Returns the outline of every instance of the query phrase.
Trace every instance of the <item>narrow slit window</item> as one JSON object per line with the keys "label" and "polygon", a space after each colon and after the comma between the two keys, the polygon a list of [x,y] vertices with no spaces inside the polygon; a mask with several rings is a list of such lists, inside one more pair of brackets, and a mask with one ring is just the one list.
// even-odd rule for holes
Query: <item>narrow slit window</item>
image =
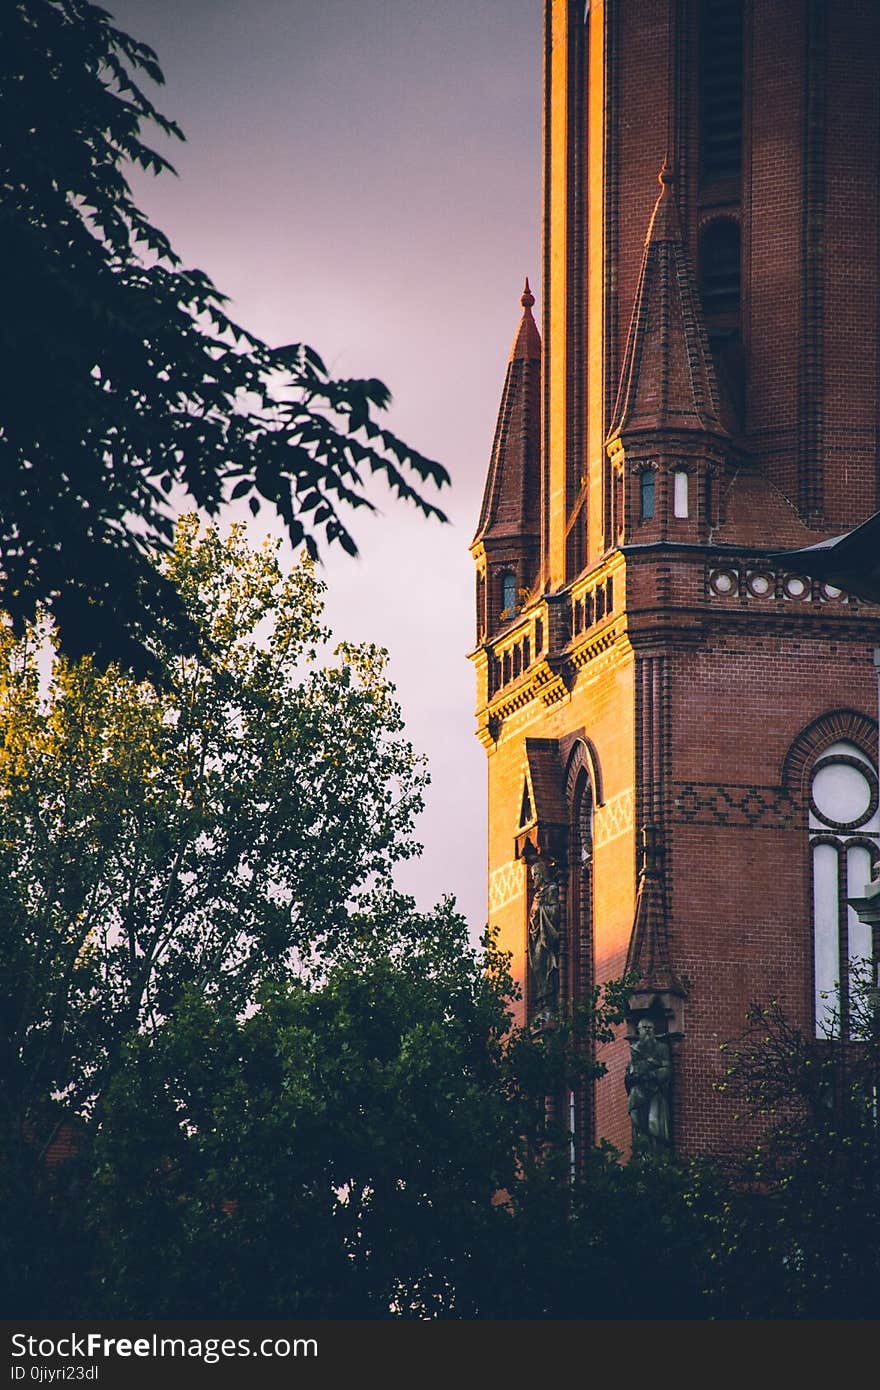
{"label": "narrow slit window", "polygon": [[640,483],[641,518],[647,520],[654,518],[655,504],[655,477],[653,471],[647,470],[641,474]]}
{"label": "narrow slit window", "polygon": [[508,571],[503,575],[502,594],[502,604],[503,616],[510,617],[514,616],[516,601],[516,579],[513,572]]}
{"label": "narrow slit window", "polygon": [[688,495],[688,473],[684,470],[675,470],[674,477],[673,509],[675,518],[687,518],[689,514]]}

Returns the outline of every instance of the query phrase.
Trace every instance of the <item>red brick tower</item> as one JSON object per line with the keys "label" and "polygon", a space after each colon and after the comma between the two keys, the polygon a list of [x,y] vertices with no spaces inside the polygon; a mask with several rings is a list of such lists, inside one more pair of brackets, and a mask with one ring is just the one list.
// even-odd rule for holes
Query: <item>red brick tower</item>
{"label": "red brick tower", "polygon": [[835,986],[846,1029],[848,964],[872,949],[845,898],[860,889],[880,851],[873,648],[880,636],[877,608],[785,568],[772,554],[848,529],[877,508],[880,363],[880,7],[867,0],[546,0],[543,346],[531,316],[530,292],[510,362],[476,540],[478,732],[489,756],[489,916],[514,954],[531,1018],[550,1018],[561,1002],[630,967],[641,974],[628,1035],[607,1049],[608,1072],[593,1093],[569,1097],[580,1142],[605,1135],[625,1148],[631,1136],[624,1073],[639,1020],[649,1019],[672,1052],[672,1143],[686,1152],[708,1148],[730,1129],[725,1100],[712,1087],[722,1071],[719,1044],[740,1034],[748,1001],[778,998],[804,1027],[825,1027]]}

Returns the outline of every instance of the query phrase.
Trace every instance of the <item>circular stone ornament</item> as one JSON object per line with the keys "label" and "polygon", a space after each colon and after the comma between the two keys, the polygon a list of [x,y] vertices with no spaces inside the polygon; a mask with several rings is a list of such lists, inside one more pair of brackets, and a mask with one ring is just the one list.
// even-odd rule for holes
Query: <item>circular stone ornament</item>
{"label": "circular stone ornament", "polygon": [[765,571],[757,571],[748,573],[747,580],[747,589],[754,597],[765,597],[773,593],[775,588],[773,575]]}
{"label": "circular stone ornament", "polygon": [[721,569],[711,572],[709,579],[710,588],[718,595],[726,597],[736,592],[738,581],[738,577],[734,571],[726,569]]}

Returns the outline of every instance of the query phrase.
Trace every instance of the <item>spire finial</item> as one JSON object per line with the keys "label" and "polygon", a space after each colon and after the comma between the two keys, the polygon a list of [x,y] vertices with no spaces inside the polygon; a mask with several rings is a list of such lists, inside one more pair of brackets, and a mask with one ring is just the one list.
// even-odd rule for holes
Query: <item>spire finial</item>
{"label": "spire finial", "polygon": [[529,280],[526,276],[523,291],[520,302],[525,309],[531,309],[535,302],[535,298],[530,289]]}
{"label": "spire finial", "polygon": [[681,232],[676,205],[676,197],[674,188],[675,176],[665,156],[658,177],[660,188],[646,236],[646,247],[653,241],[681,241]]}

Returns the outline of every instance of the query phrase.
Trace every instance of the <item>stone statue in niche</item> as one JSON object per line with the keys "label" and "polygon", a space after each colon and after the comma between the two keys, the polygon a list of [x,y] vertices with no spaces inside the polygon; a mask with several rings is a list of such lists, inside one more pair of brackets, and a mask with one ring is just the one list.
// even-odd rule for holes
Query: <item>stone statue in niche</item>
{"label": "stone statue in niche", "polygon": [[643,1018],[637,1025],[637,1037],[630,1042],[631,1052],[625,1075],[625,1084],[628,1095],[628,1111],[631,1121],[634,1144],[660,1151],[670,1144],[670,1118],[669,1091],[671,1076],[671,1055],[668,1043],[655,1035],[654,1022]]}
{"label": "stone statue in niche", "polygon": [[551,864],[541,858],[532,861],[531,869],[533,896],[528,922],[528,947],[530,994],[535,1018],[548,1018],[557,1015],[559,980],[560,893]]}

